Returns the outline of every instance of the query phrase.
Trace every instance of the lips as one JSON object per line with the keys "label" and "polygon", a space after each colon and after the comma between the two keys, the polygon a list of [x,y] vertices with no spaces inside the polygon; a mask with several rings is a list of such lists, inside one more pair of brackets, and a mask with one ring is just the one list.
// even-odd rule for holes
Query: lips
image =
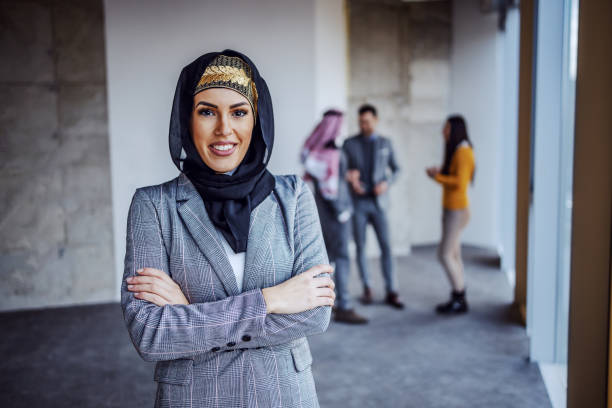
{"label": "lips", "polygon": [[214,143],[216,144],[209,145],[209,150],[214,154],[218,156],[228,156],[232,154],[236,149],[237,144],[233,143]]}

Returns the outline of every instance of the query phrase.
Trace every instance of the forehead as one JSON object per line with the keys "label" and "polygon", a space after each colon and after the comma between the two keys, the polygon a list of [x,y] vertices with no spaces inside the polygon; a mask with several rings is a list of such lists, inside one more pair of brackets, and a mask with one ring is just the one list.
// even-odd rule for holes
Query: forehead
{"label": "forehead", "polygon": [[226,88],[222,88],[209,88],[202,91],[198,93],[194,96],[194,103],[201,101],[205,101],[219,106],[227,104],[229,105],[241,102],[247,102],[248,104],[248,99],[234,89]]}
{"label": "forehead", "polygon": [[374,120],[377,118],[371,113],[373,112],[368,111],[363,113],[359,116],[360,121],[361,120]]}

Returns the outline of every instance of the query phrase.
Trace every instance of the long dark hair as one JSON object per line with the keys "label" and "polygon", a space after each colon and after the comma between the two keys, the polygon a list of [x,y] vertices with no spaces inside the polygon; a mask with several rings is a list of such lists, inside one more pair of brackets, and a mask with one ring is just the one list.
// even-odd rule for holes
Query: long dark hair
{"label": "long dark hair", "polygon": [[473,146],[467,132],[467,127],[464,118],[460,115],[452,115],[447,118],[447,122],[450,127],[450,135],[449,139],[446,143],[443,165],[441,169],[441,173],[447,175],[449,174],[451,160],[457,148],[463,141],[467,141],[472,148]]}

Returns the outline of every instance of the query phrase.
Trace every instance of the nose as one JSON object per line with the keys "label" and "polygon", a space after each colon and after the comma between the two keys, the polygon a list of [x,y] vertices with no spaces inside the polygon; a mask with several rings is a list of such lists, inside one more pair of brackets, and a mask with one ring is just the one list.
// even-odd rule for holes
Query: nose
{"label": "nose", "polygon": [[217,135],[222,136],[230,135],[232,132],[230,124],[230,121],[227,115],[219,115],[219,120],[217,124],[216,133]]}

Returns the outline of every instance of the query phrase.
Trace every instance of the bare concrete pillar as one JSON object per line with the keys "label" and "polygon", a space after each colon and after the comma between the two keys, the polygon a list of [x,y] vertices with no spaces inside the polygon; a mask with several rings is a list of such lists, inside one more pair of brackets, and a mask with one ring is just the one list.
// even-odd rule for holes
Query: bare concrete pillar
{"label": "bare concrete pillar", "polygon": [[114,281],[112,246],[110,176],[106,102],[106,72],[105,67],[102,0],[52,2],[44,1],[0,2],[0,169],[0,279],[0,310],[15,309],[107,301],[113,299]]}

